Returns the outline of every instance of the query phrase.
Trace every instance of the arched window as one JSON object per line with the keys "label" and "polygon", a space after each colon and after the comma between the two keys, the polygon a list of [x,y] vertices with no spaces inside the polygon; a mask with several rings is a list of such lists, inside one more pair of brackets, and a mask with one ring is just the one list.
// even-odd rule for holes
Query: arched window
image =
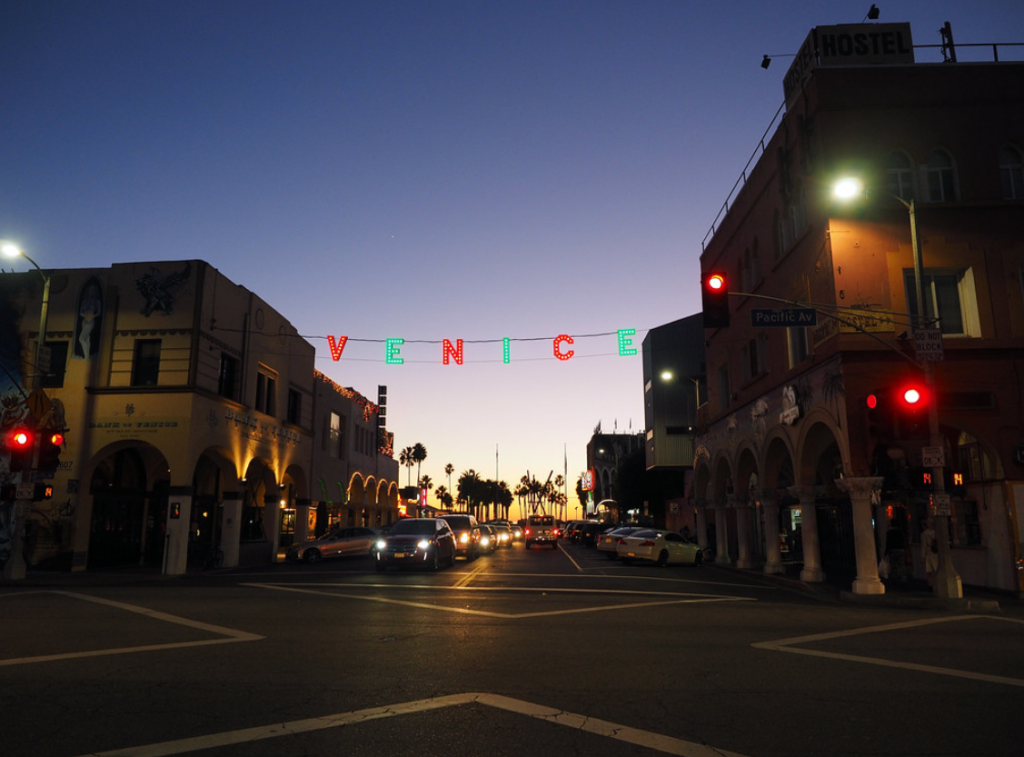
{"label": "arched window", "polygon": [[928,160],[927,169],[929,188],[929,199],[933,202],[950,202],[957,199],[954,163],[949,154],[943,150],[937,149],[931,153]]}
{"label": "arched window", "polygon": [[897,150],[889,153],[886,158],[885,169],[887,189],[890,194],[909,202],[915,198],[913,176],[913,164],[908,155],[902,151]]}
{"label": "arched window", "polygon": [[1021,151],[1010,145],[1006,145],[999,151],[999,161],[1003,198],[1008,199],[1024,199],[1024,162]]}

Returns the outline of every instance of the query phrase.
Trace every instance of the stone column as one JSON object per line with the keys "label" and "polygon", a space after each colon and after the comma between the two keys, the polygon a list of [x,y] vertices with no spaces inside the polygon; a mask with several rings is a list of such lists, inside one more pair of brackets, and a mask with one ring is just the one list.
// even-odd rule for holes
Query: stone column
{"label": "stone column", "polygon": [[774,497],[770,497],[761,501],[764,508],[765,520],[766,561],[764,567],[764,574],[780,574],[784,572],[782,564],[779,534],[779,513],[778,500]]}
{"label": "stone column", "polygon": [[223,567],[238,567],[240,560],[240,540],[242,513],[244,495],[243,491],[224,492],[224,499],[222,507],[220,546],[224,558]]}
{"label": "stone column", "polygon": [[853,594],[885,594],[885,588],[878,575],[878,558],[876,550],[875,533],[872,527],[872,492],[881,487],[884,478],[878,477],[856,477],[836,480],[836,485],[840,490],[848,493],[851,501],[856,558],[857,575],[852,585]]}
{"label": "stone column", "polygon": [[[728,526],[727,515],[729,502],[715,502],[716,525],[716,549],[715,564],[732,565],[732,560],[728,546]],[[729,499],[734,502],[730,494]]]}
{"label": "stone column", "polygon": [[736,515],[737,527],[738,557],[736,567],[748,570],[757,566],[753,555],[751,525],[752,508],[749,503],[739,503],[734,496],[730,498]]}
{"label": "stone column", "polygon": [[825,577],[821,567],[820,550],[816,513],[815,498],[815,491],[813,486],[798,486],[787,487],[790,494],[799,499],[801,507],[801,541],[804,566],[800,574],[800,580],[810,583],[821,583]]}
{"label": "stone column", "polygon": [[696,526],[696,534],[698,546],[703,550],[708,547],[706,513],[706,500],[702,499],[695,500]]}

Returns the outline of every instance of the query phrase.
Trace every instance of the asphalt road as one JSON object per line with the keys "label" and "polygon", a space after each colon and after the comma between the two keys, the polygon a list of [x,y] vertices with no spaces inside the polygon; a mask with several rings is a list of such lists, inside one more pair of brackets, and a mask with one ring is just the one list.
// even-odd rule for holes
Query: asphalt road
{"label": "asphalt road", "polygon": [[841,755],[1020,755],[1024,741],[1024,614],[1018,605],[987,614],[854,605],[828,594],[795,591],[730,569],[620,565],[587,548],[529,549],[516,547],[435,573],[417,571],[377,573],[367,558],[170,578],[130,574],[43,577],[0,590],[0,754],[11,757],[206,755],[211,757],[433,755],[657,755],[777,757]]}

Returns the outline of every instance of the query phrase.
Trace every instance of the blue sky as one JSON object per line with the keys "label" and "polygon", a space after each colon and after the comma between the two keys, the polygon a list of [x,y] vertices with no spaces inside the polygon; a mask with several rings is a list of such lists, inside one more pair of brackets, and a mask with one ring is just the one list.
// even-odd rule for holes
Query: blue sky
{"label": "blue sky", "polygon": [[[421,472],[446,485],[445,463],[515,484],[527,470],[541,478],[562,472],[564,449],[571,482],[585,467],[585,446],[594,428],[641,431],[644,423],[641,358],[619,356],[615,330],[633,327],[638,349],[646,330],[697,312],[700,243],[782,101],[785,56],[764,71],[761,56],[795,54],[812,26],[862,21],[870,2],[724,0],[491,2],[190,0],[6,1],[0,10],[0,238],[15,240],[43,267],[92,267],[127,261],[203,259],[280,310],[317,348],[317,368],[374,399],[379,383],[389,386],[389,423],[399,449],[420,441],[429,451]],[[938,29],[949,20],[958,43],[1024,42],[1024,6],[1016,0],[962,1],[879,2],[881,22],[910,21],[916,45],[940,43]],[[465,365],[443,365],[438,341],[465,339]],[[555,360],[550,340],[561,333],[577,336],[572,360]],[[381,339],[404,338],[403,366],[386,363]],[[332,362],[325,336],[350,336],[342,361]],[[545,340],[513,342],[512,363],[503,364],[500,343],[468,344],[504,338]],[[917,60],[937,60],[938,51],[920,51]]]}

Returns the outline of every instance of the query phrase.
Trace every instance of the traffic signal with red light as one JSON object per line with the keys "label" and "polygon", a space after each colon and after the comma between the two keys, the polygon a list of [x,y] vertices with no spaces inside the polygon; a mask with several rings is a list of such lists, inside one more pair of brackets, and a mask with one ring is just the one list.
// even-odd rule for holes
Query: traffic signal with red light
{"label": "traffic signal with red light", "polygon": [[702,274],[701,281],[703,320],[704,328],[723,328],[730,326],[730,318],[728,298],[728,279],[725,273],[720,271],[710,271]]}
{"label": "traffic signal with red light", "polygon": [[43,432],[40,437],[39,459],[38,468],[45,471],[55,471],[59,467],[60,459],[64,441],[64,435],[62,431],[50,429]]}
{"label": "traffic signal with red light", "polygon": [[866,410],[869,436],[879,441],[886,442],[896,439],[911,439],[928,438],[928,407],[930,396],[923,384],[911,380],[869,393],[861,399]]}
{"label": "traffic signal with red light", "polygon": [[5,433],[5,445],[10,455],[9,471],[17,472],[32,468],[32,457],[35,447],[35,436],[33,430],[26,428],[17,428]]}

